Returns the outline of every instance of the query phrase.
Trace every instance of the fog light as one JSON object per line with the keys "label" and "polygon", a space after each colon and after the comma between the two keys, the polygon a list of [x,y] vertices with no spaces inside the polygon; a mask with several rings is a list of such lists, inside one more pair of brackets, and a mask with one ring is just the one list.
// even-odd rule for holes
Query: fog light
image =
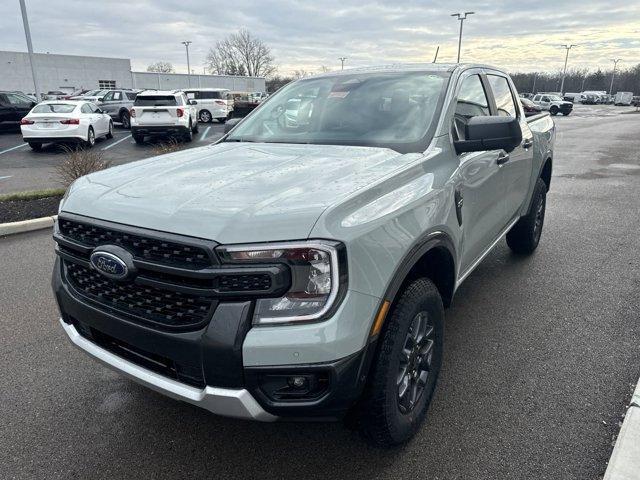
{"label": "fog light", "polygon": [[305,377],[301,376],[295,376],[293,377],[289,377],[288,380],[288,384],[292,387],[298,389],[305,387],[307,384],[307,380]]}

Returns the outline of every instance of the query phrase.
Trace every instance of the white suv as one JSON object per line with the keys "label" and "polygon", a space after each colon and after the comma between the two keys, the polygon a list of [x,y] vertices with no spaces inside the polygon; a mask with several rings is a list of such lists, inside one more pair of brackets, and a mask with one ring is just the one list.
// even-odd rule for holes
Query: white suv
{"label": "white suv", "polygon": [[225,123],[228,118],[230,118],[233,112],[234,102],[233,98],[229,93],[229,89],[217,88],[195,88],[193,89],[186,89],[185,92],[188,98],[196,100],[198,104],[198,119],[202,122],[206,123],[210,122],[214,119],[221,123]]}
{"label": "white suv", "polygon": [[197,109],[195,100],[188,99],[184,92],[179,90],[170,91],[152,90],[146,90],[138,94],[133,106],[130,111],[131,127],[132,136],[137,143],[143,143],[146,135],[180,135],[187,141],[191,141],[194,133],[198,133]]}

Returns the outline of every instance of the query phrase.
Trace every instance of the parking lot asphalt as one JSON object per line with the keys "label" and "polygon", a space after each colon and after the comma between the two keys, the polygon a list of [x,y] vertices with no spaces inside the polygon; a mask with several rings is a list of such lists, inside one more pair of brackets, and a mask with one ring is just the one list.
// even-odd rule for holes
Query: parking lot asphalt
{"label": "parking lot asphalt", "polygon": [[[1,132],[0,137],[0,194],[49,188],[62,188],[57,176],[55,166],[61,163],[65,156],[64,148],[52,144],[46,145],[41,152],[34,152],[23,140],[20,132]],[[102,153],[105,160],[111,161],[112,166],[146,158],[158,154],[158,146],[168,139],[150,139],[143,145],[137,145],[131,137],[130,132],[116,125],[113,139],[97,139],[94,149]],[[224,125],[212,121],[212,123],[199,123],[199,132],[191,143],[181,143],[181,148],[192,148],[206,145],[215,141],[223,135]]]}
{"label": "parking lot asphalt", "polygon": [[540,249],[528,259],[512,255],[503,241],[462,285],[446,314],[445,355],[440,381],[427,420],[415,439],[403,448],[382,451],[369,448],[340,424],[302,423],[259,424],[217,417],[197,408],[156,394],[98,365],[69,344],[57,322],[57,310],[48,285],[54,256],[49,230],[0,239],[0,357],[3,367],[0,371],[0,479],[109,478],[213,478],[520,479],[599,479],[604,473],[626,405],[640,373],[640,239],[637,231],[640,220],[640,115],[608,115],[604,108],[601,114],[559,118],[554,170]]}

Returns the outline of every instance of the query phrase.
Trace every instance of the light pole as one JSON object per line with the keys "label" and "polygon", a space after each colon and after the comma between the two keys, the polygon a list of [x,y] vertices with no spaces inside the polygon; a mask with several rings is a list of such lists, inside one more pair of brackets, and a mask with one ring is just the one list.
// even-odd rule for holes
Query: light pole
{"label": "light pole", "polygon": [[616,70],[617,64],[622,60],[618,58],[619,59],[612,59],[610,60],[614,62],[614,67],[613,69],[610,87],[610,90],[609,95],[612,95],[613,86]]}
{"label": "light pole", "polygon": [[186,48],[187,64],[188,68],[187,70],[188,76],[188,85],[190,88],[191,84],[190,79],[191,74],[189,56],[189,45],[193,42],[191,41],[185,41],[181,42]]}
{"label": "light pole", "polygon": [[469,14],[470,15],[474,14],[476,12],[471,11],[470,12],[458,13],[451,14],[451,16],[457,17],[460,22],[459,37],[458,48],[457,63],[460,63],[461,49],[462,36],[463,28],[463,23]]}
{"label": "light pole", "polygon": [[563,71],[561,84],[560,89],[560,93],[564,95],[564,83],[565,79],[568,60],[569,52],[573,47],[577,47],[579,45],[572,44],[568,45],[564,44],[565,45],[561,45],[561,47],[566,49],[566,53],[564,67]]}
{"label": "light pole", "polygon": [[344,70],[344,63],[347,59],[347,57],[340,57],[338,58],[341,62],[341,70]]}
{"label": "light pole", "polygon": [[31,68],[36,98],[38,102],[41,100],[40,91],[34,66],[33,51],[29,25],[26,8],[24,0],[20,0],[20,4],[22,16],[26,39],[27,44],[30,67]]}
{"label": "light pole", "polygon": [[581,90],[580,92],[581,94],[584,90],[585,84],[589,74],[588,71],[589,70],[586,70],[583,78],[581,86]]}
{"label": "light pole", "polygon": [[531,93],[535,95],[535,88],[538,75],[538,72],[534,72],[534,77],[533,82],[532,91]]}

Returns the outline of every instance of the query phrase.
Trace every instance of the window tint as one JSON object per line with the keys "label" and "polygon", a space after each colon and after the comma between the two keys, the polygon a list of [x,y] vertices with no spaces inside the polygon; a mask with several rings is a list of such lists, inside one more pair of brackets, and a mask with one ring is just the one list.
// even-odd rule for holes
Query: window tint
{"label": "window tint", "polygon": [[33,108],[33,113],[70,113],[75,110],[77,106],[76,104],[60,103],[56,103],[54,104],[40,104]]}
{"label": "window tint", "polygon": [[114,92],[110,91],[111,92],[106,93],[103,98],[103,101],[109,101],[113,100]]}
{"label": "window tint", "polygon": [[113,100],[117,101],[122,100],[122,93],[118,91],[113,93]]}
{"label": "window tint", "polygon": [[508,82],[505,77],[494,75],[487,75],[491,88],[493,92],[499,116],[506,116],[517,117],[517,110],[513,99],[513,95]]}
{"label": "window tint", "polygon": [[135,92],[125,92],[128,99],[131,100],[135,100],[135,99],[137,95]]}
{"label": "window tint", "polygon": [[83,104],[81,108],[81,112],[87,114],[91,114],[92,112],[92,111],[91,107],[87,104]]}
{"label": "window tint", "polygon": [[549,97],[545,96],[543,98],[542,96],[542,101],[544,102],[548,102],[550,101]]}
{"label": "window tint", "polygon": [[200,93],[201,92],[195,91],[187,91],[186,94],[189,99],[197,99],[201,98]]}
{"label": "window tint", "polygon": [[473,75],[464,79],[460,89],[458,95],[454,117],[454,130],[456,135],[459,140],[464,140],[465,127],[471,117],[478,116],[490,116],[489,103],[479,75]]}
{"label": "window tint", "polygon": [[213,91],[203,91],[201,92],[200,93],[200,98],[205,99],[221,99],[225,98],[224,93],[225,92]]}
{"label": "window tint", "polygon": [[87,105],[89,105],[93,113],[101,113],[101,112],[100,108],[96,105],[92,103],[91,103]]}
{"label": "window tint", "polygon": [[146,95],[144,96],[137,96],[134,105],[137,106],[174,106],[178,105],[178,103],[175,96],[171,95]]}

